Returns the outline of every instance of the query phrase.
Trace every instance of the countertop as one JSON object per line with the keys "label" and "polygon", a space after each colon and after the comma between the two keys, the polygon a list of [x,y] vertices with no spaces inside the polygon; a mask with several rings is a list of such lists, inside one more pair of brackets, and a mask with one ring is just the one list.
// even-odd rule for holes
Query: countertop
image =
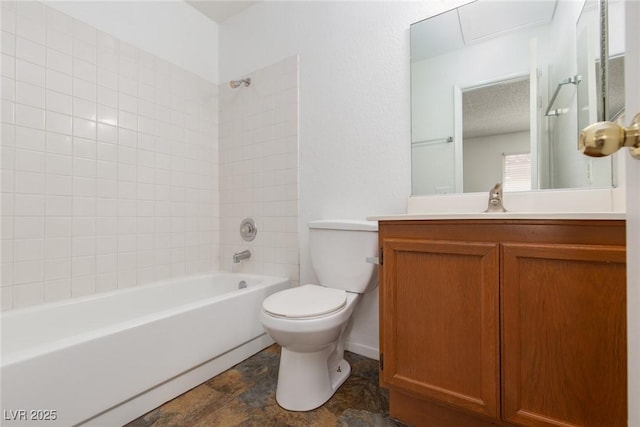
{"label": "countertop", "polygon": [[483,213],[485,212],[471,213],[467,212],[463,213],[455,213],[432,213],[410,214],[402,214],[371,216],[367,217],[368,220],[377,221],[425,220],[455,220],[498,219],[523,219],[536,220],[540,219],[591,220],[624,220],[627,215],[623,212],[503,212]]}

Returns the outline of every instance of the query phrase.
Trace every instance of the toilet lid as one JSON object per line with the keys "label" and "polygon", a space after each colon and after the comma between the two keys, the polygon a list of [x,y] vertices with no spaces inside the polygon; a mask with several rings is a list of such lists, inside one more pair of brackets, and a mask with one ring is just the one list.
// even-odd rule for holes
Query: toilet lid
{"label": "toilet lid", "polygon": [[304,318],[315,317],[325,315],[338,310],[346,305],[346,291],[338,289],[333,289],[315,285],[305,285],[274,293],[263,301],[263,309],[270,314],[277,316],[291,318]]}

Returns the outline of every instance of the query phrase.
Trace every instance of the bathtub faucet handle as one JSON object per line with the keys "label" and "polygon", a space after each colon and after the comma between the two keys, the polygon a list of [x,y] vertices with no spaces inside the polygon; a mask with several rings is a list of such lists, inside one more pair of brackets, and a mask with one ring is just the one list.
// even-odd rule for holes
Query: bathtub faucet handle
{"label": "bathtub faucet handle", "polygon": [[242,260],[251,258],[251,253],[248,249],[243,251],[234,253],[233,257],[233,261],[234,263],[238,263]]}

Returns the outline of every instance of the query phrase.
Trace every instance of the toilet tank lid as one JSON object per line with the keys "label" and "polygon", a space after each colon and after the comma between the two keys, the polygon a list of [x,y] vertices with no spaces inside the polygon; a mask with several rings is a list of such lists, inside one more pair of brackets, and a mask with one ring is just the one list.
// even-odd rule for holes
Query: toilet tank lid
{"label": "toilet tank lid", "polygon": [[341,230],[364,231],[378,231],[378,225],[377,221],[359,220],[348,219],[344,220],[322,220],[310,221],[307,226],[312,229],[326,229]]}

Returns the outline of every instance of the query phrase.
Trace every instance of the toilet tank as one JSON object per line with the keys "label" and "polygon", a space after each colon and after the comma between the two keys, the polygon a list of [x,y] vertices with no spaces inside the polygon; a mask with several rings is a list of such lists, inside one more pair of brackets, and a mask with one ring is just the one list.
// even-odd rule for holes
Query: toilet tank
{"label": "toilet tank", "polygon": [[378,257],[378,226],[376,221],[356,220],[323,220],[309,222],[308,226],[310,230],[309,241],[311,263],[321,285],[331,288],[342,289],[350,292],[363,293],[377,286],[377,266],[366,261],[366,257]]}

